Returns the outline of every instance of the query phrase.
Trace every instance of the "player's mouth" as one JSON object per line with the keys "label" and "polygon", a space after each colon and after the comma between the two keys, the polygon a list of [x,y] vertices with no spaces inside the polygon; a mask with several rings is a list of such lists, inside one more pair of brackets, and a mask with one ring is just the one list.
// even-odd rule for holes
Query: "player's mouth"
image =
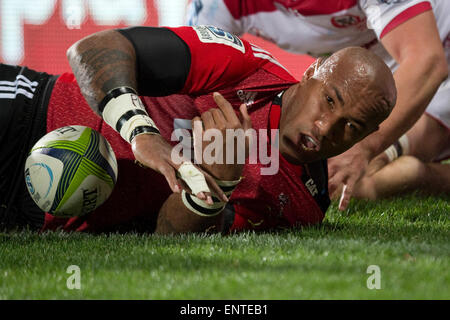
{"label": "player's mouth", "polygon": [[297,145],[301,150],[310,152],[312,151],[316,151],[316,152],[320,150],[320,141],[314,137],[311,136],[306,134],[300,133]]}

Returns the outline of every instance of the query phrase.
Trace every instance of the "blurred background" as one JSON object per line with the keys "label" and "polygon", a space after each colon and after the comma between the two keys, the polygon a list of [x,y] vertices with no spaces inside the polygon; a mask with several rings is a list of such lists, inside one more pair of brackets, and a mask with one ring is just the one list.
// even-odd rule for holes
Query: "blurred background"
{"label": "blurred background", "polygon": [[[87,35],[106,29],[138,25],[153,26],[184,26],[187,7],[189,0],[0,0],[0,61],[4,63],[24,65],[35,70],[55,74],[71,71],[66,59],[65,52],[70,45]],[[269,42],[247,34],[244,38],[271,52],[291,73],[299,79],[308,65],[314,60],[309,56],[292,54],[284,51]]]}

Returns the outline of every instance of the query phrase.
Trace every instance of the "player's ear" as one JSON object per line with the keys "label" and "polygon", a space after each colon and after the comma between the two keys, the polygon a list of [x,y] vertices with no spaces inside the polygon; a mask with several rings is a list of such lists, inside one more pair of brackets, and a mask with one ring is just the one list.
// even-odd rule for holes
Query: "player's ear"
{"label": "player's ear", "polygon": [[326,59],[321,57],[317,59],[307,68],[303,75],[302,81],[304,81],[308,80],[315,75],[319,68],[323,63]]}

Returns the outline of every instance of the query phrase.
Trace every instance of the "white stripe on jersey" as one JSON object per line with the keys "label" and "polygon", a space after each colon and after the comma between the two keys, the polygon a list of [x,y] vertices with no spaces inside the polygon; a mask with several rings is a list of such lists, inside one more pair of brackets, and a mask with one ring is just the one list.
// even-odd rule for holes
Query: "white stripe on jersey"
{"label": "white stripe on jersey", "polygon": [[35,86],[21,80],[17,80],[13,82],[7,81],[0,81],[0,87],[8,87],[12,88],[20,86],[26,87],[30,89],[30,90],[34,92],[37,85],[37,81]]}
{"label": "white stripe on jersey", "polygon": [[259,58],[266,59],[277,65],[281,67],[285,70],[289,72],[286,68],[282,65],[267,51],[253,44],[251,44],[251,46],[253,53],[254,56]]}
{"label": "white stripe on jersey", "polygon": [[260,52],[264,53],[270,56],[272,56],[271,53],[253,44],[251,44],[251,47],[253,51]]}
{"label": "white stripe on jersey", "polygon": [[19,86],[24,87],[25,87],[26,90],[28,87],[29,91],[34,92],[36,89],[36,87],[32,87],[28,85],[28,84],[22,81],[18,81],[16,85],[15,86],[11,86],[3,85],[2,84],[0,80],[0,91],[15,91]]}
{"label": "white stripe on jersey", "polygon": [[256,57],[268,60],[273,63],[279,66],[288,72],[290,72],[287,69],[276,60],[272,57],[268,55],[261,53],[257,53],[255,52],[252,54]]}
{"label": "white stripe on jersey", "polygon": [[12,99],[16,98],[17,95],[21,94],[25,96],[30,99],[32,99],[34,95],[31,93],[23,89],[20,89],[20,88],[15,91],[17,92],[11,93],[1,93],[0,91],[0,99]]}
{"label": "white stripe on jersey", "polygon": [[[37,81],[31,81],[23,75],[17,75],[15,81],[0,81],[0,99],[14,99],[19,94],[23,95],[30,99],[32,99],[38,83]],[[19,86],[23,87],[25,88],[19,88]]]}

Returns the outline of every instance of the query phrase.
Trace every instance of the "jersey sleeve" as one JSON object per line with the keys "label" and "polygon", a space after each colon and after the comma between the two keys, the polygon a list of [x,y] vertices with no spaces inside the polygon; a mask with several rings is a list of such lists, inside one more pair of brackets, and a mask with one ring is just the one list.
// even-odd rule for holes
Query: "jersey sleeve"
{"label": "jersey sleeve", "polygon": [[212,26],[202,26],[169,28],[135,27],[117,30],[133,44],[136,54],[138,89],[139,95],[152,96],[166,96],[172,94],[207,94],[227,88],[245,79],[260,68],[264,68],[269,71],[284,69],[282,75],[292,81],[292,76],[272,57],[270,53],[244,40],[233,34]]}
{"label": "jersey sleeve", "polygon": [[239,17],[233,17],[233,16],[224,0],[194,0],[189,3],[186,24],[190,26],[203,25],[212,25],[235,34],[241,35],[247,31],[244,28],[243,23]]}
{"label": "jersey sleeve", "polygon": [[374,30],[379,39],[381,39],[388,33],[399,25],[416,16],[426,11],[433,10],[430,1],[418,0],[359,0],[359,4],[367,17],[367,27]]}
{"label": "jersey sleeve", "polygon": [[191,60],[189,48],[186,43],[182,40],[172,31],[165,28],[147,27],[131,27],[116,30],[127,38],[132,44],[135,50],[138,91],[140,95],[151,96],[165,96],[179,92],[183,88],[189,73]]}
{"label": "jersey sleeve", "polygon": [[212,26],[197,26],[193,27],[189,27],[169,28],[174,32],[189,46],[191,61],[189,74],[183,89],[179,93],[188,94],[205,94],[228,87],[241,81],[264,65],[276,62],[268,53],[254,52],[257,48],[252,46],[249,42],[241,39],[235,35]]}

